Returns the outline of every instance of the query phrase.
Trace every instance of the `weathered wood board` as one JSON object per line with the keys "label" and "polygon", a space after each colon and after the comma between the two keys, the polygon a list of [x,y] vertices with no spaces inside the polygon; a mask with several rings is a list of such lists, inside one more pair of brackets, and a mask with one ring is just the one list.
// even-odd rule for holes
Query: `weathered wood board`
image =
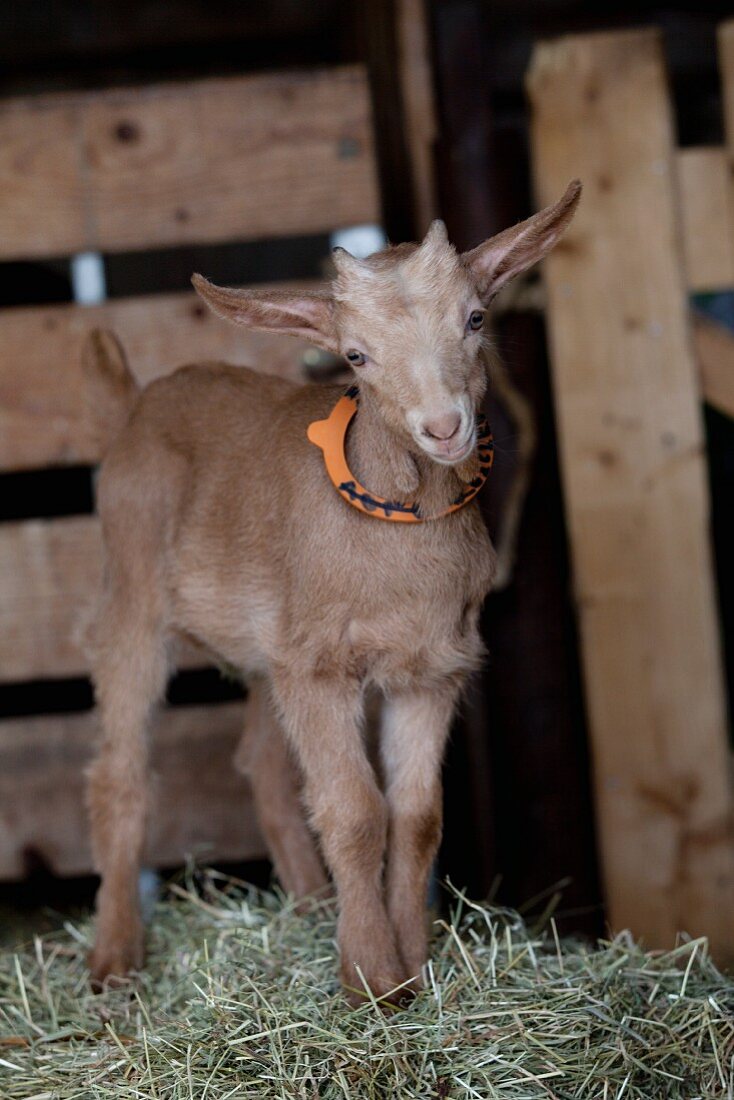
{"label": "weathered wood board", "polygon": [[[231,860],[262,858],[266,849],[256,827],[252,800],[247,782],[232,766],[232,757],[244,725],[244,706],[235,704],[215,706],[170,708],[161,712],[153,730],[153,765],[157,775],[153,817],[150,823],[145,861],[148,866],[176,866],[192,856]],[[98,728],[94,712],[75,714],[6,720],[0,723],[0,880],[19,878],[39,863],[58,875],[87,874],[93,869],[84,799],[84,770],[92,755]]]}
{"label": "weathered wood board", "polygon": [[[83,676],[90,670],[86,652],[86,632],[95,610],[101,589],[103,561],[100,524],[96,516],[77,516],[46,520],[33,520],[0,524],[0,683],[23,682],[38,679]],[[175,644],[172,654],[173,665],[178,668],[205,667],[211,664],[211,655],[190,641],[181,640]]]}
{"label": "weathered wood board", "polygon": [[684,148],[676,154],[680,196],[681,225],[684,263],[687,283],[690,291],[697,292],[734,288],[734,222],[732,218],[728,157],[725,148],[708,146]]}
{"label": "weathered wood board", "polygon": [[[301,364],[308,345],[288,337],[249,331],[216,318],[194,293],[181,293],[112,300],[97,306],[64,305],[45,307],[24,307],[0,311],[0,470],[15,470],[73,463],[96,462],[99,458],[85,415],[81,353],[84,338],[95,327],[110,327],[122,340],[135,376],[144,384],[186,363],[218,359],[294,379],[302,378]],[[284,285],[317,286],[305,283]]]}
{"label": "weathered wood board", "polygon": [[719,958],[734,959],[734,849],[726,719],[715,595],[713,589],[700,405],[692,355],[677,209],[673,133],[660,39],[654,30],[641,30],[565,38],[536,47],[529,79],[538,205],[557,199],[570,179],[579,176],[586,184],[577,219],[546,265],[553,377],[583,655],[602,861],[610,925],[630,928],[652,946],[670,946],[679,930],[708,935]]}
{"label": "weathered wood board", "polygon": [[84,93],[70,93],[5,101],[0,107],[0,259],[69,254],[86,250],[109,251],[326,232],[340,226],[380,220],[366,73],[361,66],[353,66]]}
{"label": "weathered wood board", "polygon": [[35,520],[0,525],[0,683],[82,675],[89,669],[84,650],[84,627],[91,617],[101,588],[102,568],[101,530],[96,517],[84,516],[45,521]]}

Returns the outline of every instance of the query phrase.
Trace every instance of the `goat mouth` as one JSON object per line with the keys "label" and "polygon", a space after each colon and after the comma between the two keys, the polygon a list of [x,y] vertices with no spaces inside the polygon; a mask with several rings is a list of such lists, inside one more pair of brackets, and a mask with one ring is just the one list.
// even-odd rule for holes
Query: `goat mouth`
{"label": "goat mouth", "polygon": [[457,465],[466,459],[473,450],[476,444],[476,437],[473,431],[470,436],[461,444],[453,448],[447,448],[443,450],[438,450],[433,448],[429,449],[423,445],[423,448],[430,457],[439,464],[450,466]]}

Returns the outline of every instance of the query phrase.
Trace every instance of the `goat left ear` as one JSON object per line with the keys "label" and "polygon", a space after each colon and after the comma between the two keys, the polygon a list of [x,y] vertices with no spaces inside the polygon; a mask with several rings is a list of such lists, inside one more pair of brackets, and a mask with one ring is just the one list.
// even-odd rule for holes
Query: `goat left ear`
{"label": "goat left ear", "polygon": [[333,312],[333,299],[325,294],[270,290],[231,289],[217,286],[198,274],[194,274],[191,279],[195,289],[215,314],[234,323],[263,331],[287,334],[307,340],[324,349],[338,354],[338,341]]}
{"label": "goat left ear", "polygon": [[582,189],[580,181],[574,180],[568,187],[562,198],[555,204],[546,208],[522,222],[489,239],[471,251],[462,255],[462,260],[469,269],[476,284],[480,298],[486,303],[508,281],[543,258],[555,245],[569,224],[575,212]]}

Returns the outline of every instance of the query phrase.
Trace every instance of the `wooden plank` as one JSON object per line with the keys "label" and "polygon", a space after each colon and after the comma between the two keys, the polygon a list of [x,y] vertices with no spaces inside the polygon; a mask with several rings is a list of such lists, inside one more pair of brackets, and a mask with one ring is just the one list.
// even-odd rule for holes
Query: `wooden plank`
{"label": "wooden plank", "polygon": [[99,458],[85,415],[80,347],[93,326],[110,327],[119,335],[127,351],[134,372],[143,384],[186,363],[217,359],[251,365],[270,373],[293,378],[300,378],[302,356],[309,345],[284,336],[255,333],[220,321],[192,292],[112,300],[96,307],[68,305],[37,308],[25,307],[0,311],[0,469],[14,470],[62,464],[96,462]]}
{"label": "wooden plank", "polygon": [[5,101],[0,107],[0,259],[66,254],[90,249],[108,251],[323,232],[339,226],[380,220],[366,74],[360,65],[340,68],[271,74],[97,92],[54,95]]}
{"label": "wooden plank", "polygon": [[[102,583],[102,548],[100,524],[95,516],[79,516],[49,520],[35,520],[0,524],[0,683],[85,675],[90,668],[85,651],[85,633],[95,609]],[[172,656],[178,668],[205,667],[211,664],[211,657],[191,642],[178,642]]]}
{"label": "wooden plank", "polygon": [[687,324],[688,315],[676,220],[673,132],[660,38],[656,31],[644,30],[564,38],[536,48],[529,79],[538,204],[556,199],[570,179],[578,175],[587,185],[576,221],[547,264],[553,378],[582,643],[600,839],[609,921],[614,928],[629,927],[653,946],[670,946],[679,930],[708,935],[719,958],[734,960],[734,856],[726,721],[715,597],[713,589],[700,408]]}
{"label": "wooden plank", "polygon": [[734,418],[734,333],[726,327],[698,314],[694,314],[693,323],[694,348],[698,366],[702,395],[708,403],[722,413]]}
{"label": "wooden plank", "polygon": [[734,227],[730,215],[730,186],[727,152],[721,147],[691,147],[679,151],[676,158],[680,191],[680,203],[684,261],[689,291],[698,292],[734,288]]}
{"label": "wooden plank", "polygon": [[[232,768],[232,757],[243,727],[244,708],[234,703],[220,706],[171,708],[161,712],[153,734],[153,764],[158,776],[145,862],[150,866],[176,866],[192,855],[212,860],[262,859],[266,850],[257,828],[248,783]],[[84,800],[83,772],[92,755],[97,733],[96,714],[92,713],[6,720],[0,723],[0,879],[18,879],[39,862],[56,875],[87,874],[93,870]]]}
{"label": "wooden plank", "polygon": [[96,517],[86,516],[48,521],[37,520],[0,525],[0,683],[40,678],[82,675],[89,669],[84,653],[84,628],[91,616],[101,587],[102,573],[101,531]]}

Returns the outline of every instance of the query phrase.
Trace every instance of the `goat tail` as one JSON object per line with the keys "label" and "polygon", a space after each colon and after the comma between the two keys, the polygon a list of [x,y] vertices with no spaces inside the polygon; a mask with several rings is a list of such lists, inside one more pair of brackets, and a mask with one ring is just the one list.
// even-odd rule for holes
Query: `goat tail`
{"label": "goat tail", "polygon": [[129,366],[127,358],[121,343],[112,331],[98,328],[91,331],[85,341],[82,351],[82,362],[84,381],[85,412],[90,435],[98,452],[103,455],[127,421],[141,390]]}

